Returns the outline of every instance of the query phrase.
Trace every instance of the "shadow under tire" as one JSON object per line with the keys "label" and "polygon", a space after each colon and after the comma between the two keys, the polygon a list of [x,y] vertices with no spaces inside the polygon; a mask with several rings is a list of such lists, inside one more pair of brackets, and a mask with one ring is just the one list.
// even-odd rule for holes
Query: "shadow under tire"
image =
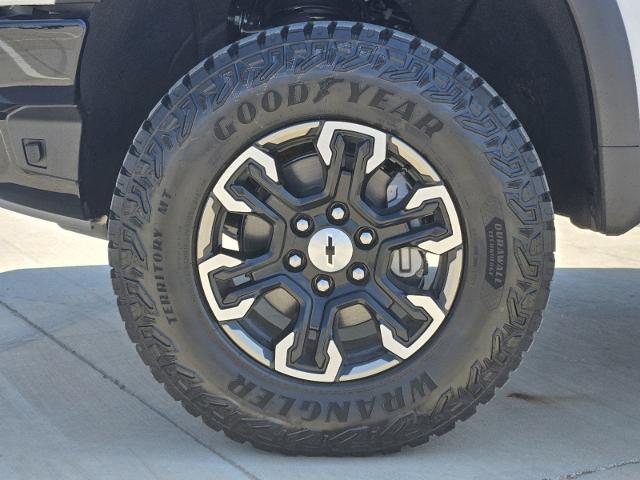
{"label": "shadow under tire", "polygon": [[109,223],[109,255],[114,289],[129,336],[156,379],[192,414],[231,438],[265,450],[307,455],[366,455],[391,452],[426,442],[430,436],[444,434],[490,399],[517,366],[539,327],[553,273],[555,241],[551,198],[539,158],[524,129],[508,106],[475,72],[439,48],[414,37],[377,26],[347,22],[315,22],[270,30],[220,50],[188,73],[155,107],[133,141],[115,187]]}

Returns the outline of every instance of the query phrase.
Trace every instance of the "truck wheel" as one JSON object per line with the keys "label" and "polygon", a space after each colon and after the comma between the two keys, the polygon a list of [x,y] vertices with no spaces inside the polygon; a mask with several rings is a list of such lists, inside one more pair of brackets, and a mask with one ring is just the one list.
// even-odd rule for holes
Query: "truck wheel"
{"label": "truck wheel", "polygon": [[519,363],[541,321],[553,270],[554,233],[552,204],[539,158],[520,123],[501,99],[477,74],[447,53],[419,39],[381,27],[343,22],[296,24],[250,37],[223,49],[193,69],[159,103],[137,134],[117,181],[109,227],[113,283],[127,330],[146,364],[171,395],[212,428],[266,450],[305,455],[361,455],[396,451],[406,445],[416,446],[453,428],[456,421],[468,418],[480,403],[488,401]]}

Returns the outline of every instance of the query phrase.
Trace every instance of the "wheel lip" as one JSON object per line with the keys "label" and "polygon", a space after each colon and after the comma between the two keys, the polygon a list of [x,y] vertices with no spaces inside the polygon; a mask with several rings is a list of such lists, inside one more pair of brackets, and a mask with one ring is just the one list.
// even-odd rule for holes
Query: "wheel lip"
{"label": "wheel lip", "polygon": [[[452,209],[446,212],[454,211],[460,233],[460,243],[458,247],[454,247],[460,256],[460,271],[456,282],[454,300],[447,303],[448,307],[443,319],[436,330],[410,357],[420,352],[428,345],[433,345],[445,326],[449,317],[453,314],[456,304],[460,297],[467,273],[466,265],[468,257],[465,253],[467,249],[467,244],[464,217],[461,216],[456,196],[451,193],[452,190],[447,181],[443,179],[426,157],[403,140],[392,129],[386,133],[372,126],[367,125],[359,119],[355,122],[349,118],[343,120],[338,116],[323,117],[316,121],[308,121],[280,128],[273,128],[272,133],[253,142],[252,145],[269,145],[264,139],[275,139],[277,133],[283,131],[304,131],[308,133],[311,129],[322,127],[328,123],[347,124],[362,127],[364,131],[379,131],[387,136],[389,143],[394,145],[399,151],[411,152],[428,167],[429,176],[440,183],[451,201]],[[330,383],[340,385],[379,378],[383,374],[392,369],[408,366],[406,360],[390,360],[385,368],[375,368],[372,374],[359,374],[353,373],[365,365],[378,363],[382,356],[377,359],[358,364],[349,364],[348,370],[334,379],[322,378],[322,374],[317,376],[318,380],[310,383],[318,385]],[[294,375],[289,375],[283,372],[276,370],[266,362],[254,358],[259,366],[267,368],[269,372],[281,373],[290,379],[307,382],[307,380],[315,375],[296,369],[291,369]],[[246,352],[229,336],[225,335],[232,345],[244,354],[253,357],[252,355]],[[304,232],[300,233],[301,237],[313,235],[316,226],[312,220],[311,234]],[[209,185],[214,186],[220,182],[221,176],[217,176]],[[379,241],[374,234],[374,242],[370,248],[375,248]],[[203,296],[203,284],[198,280],[198,288]],[[266,170],[276,171],[274,165],[270,169],[265,166]],[[230,167],[234,161],[230,161],[226,168]],[[216,324],[217,319],[214,313],[213,319]],[[300,372],[303,374],[297,376],[294,372]],[[406,157],[402,154],[402,159],[406,162]],[[207,203],[205,198],[201,208]],[[252,148],[242,150],[243,153]],[[358,128],[357,133],[363,133]],[[364,244],[361,248],[368,248]],[[410,165],[415,167],[415,163]]]}

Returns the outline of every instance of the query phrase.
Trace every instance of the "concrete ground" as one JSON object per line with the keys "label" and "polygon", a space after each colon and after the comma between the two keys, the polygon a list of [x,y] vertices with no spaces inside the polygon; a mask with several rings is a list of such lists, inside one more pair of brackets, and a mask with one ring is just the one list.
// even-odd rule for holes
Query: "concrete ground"
{"label": "concrete ground", "polygon": [[364,459],[289,458],[262,453],[233,442],[207,428],[184,411],[154,381],[126,337],[111,292],[105,242],[62,231],[57,226],[0,210],[0,479],[82,479],[291,479],[333,478],[356,479],[449,479],[534,480],[551,479],[628,480],[640,477],[640,228],[621,238],[607,238],[572,228],[566,220],[559,219],[558,271],[542,331],[522,367],[489,404],[447,436],[393,456]]}

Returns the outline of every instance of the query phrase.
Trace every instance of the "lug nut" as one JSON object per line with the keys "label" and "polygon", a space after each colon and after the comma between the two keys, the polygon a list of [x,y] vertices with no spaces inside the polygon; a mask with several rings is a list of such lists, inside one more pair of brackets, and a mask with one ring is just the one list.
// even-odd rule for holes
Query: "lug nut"
{"label": "lug nut", "polygon": [[311,228],[311,222],[308,218],[302,217],[296,221],[295,226],[297,232],[302,233],[307,233]]}
{"label": "lug nut", "polygon": [[329,215],[334,222],[342,222],[346,219],[347,215],[347,213],[346,208],[340,205],[336,205],[331,208]]}
{"label": "lug nut", "polygon": [[318,292],[322,294],[326,294],[330,292],[333,286],[331,280],[327,277],[320,276],[315,279],[315,288]]}
{"label": "lug nut", "polygon": [[351,277],[353,281],[358,282],[363,282],[367,277],[367,273],[366,269],[362,266],[357,266],[353,267],[351,271]]}
{"label": "lug nut", "polygon": [[301,268],[302,267],[304,263],[304,259],[301,254],[297,253],[294,252],[289,255],[288,260],[288,264],[291,268],[296,270]]}
{"label": "lug nut", "polygon": [[375,240],[375,237],[372,231],[368,230],[364,230],[359,233],[358,239],[359,243],[363,246],[368,247],[374,244]]}

